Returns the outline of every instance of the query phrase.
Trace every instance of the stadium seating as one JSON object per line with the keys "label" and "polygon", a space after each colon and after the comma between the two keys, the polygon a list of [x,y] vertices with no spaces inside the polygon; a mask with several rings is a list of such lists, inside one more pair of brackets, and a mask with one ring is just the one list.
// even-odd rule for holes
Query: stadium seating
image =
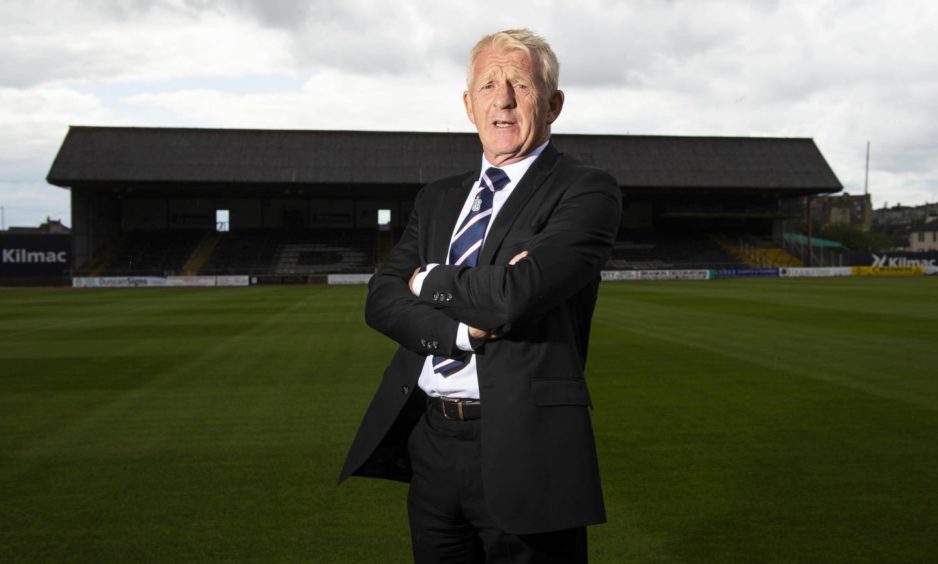
{"label": "stadium seating", "polygon": [[708,236],[697,237],[688,235],[658,236],[647,235],[643,236],[632,236],[627,240],[616,241],[611,257],[606,264],[606,269],[619,270],[691,269],[732,268],[741,268],[745,266],[739,260],[725,252],[718,243]]}
{"label": "stadium seating", "polygon": [[199,274],[214,275],[266,274],[270,272],[282,234],[275,230],[255,229],[257,230],[241,230],[224,233],[217,244],[212,254],[199,270]]}
{"label": "stadium seating", "polygon": [[124,234],[114,245],[111,260],[98,274],[105,276],[118,275],[122,276],[151,275],[177,275],[204,235],[203,230],[161,230],[159,231],[135,231]]}
{"label": "stadium seating", "polygon": [[372,272],[376,264],[376,229],[318,229],[296,230],[261,229],[233,231],[223,234],[212,254],[198,272],[205,275],[234,274],[308,275],[334,273],[357,273]]}
{"label": "stadium seating", "polygon": [[[176,275],[181,274],[220,275],[259,275],[303,277],[312,275],[373,272],[380,260],[381,236],[377,228],[322,229],[245,229],[215,234],[200,230],[139,231],[125,234],[108,246],[108,253],[113,257],[97,275]],[[648,234],[628,234],[616,243],[605,268],[615,270],[700,269],[745,268],[749,266],[768,266],[776,253],[783,253],[752,238],[732,239],[732,241],[747,241],[747,248],[759,250],[758,264],[743,254],[730,252],[736,243],[728,245],[729,238],[703,234]],[[208,257],[193,257],[200,248]],[[208,234],[212,235],[212,245],[204,245]]]}
{"label": "stadium seating", "polygon": [[746,237],[740,240],[740,246],[744,254],[745,260],[748,264],[758,267],[804,267],[803,261],[771,241],[760,238],[752,237]]}
{"label": "stadium seating", "polygon": [[356,230],[321,230],[297,232],[279,245],[271,274],[286,275],[307,274],[372,272],[375,268],[376,256],[375,252],[377,232],[373,229],[358,229]]}

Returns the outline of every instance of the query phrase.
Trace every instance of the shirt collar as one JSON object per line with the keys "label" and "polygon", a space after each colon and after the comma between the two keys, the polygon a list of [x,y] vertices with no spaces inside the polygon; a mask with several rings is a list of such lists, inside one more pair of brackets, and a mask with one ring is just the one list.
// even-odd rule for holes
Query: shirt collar
{"label": "shirt collar", "polygon": [[[543,151],[549,143],[549,139],[537,147],[521,160],[514,163],[497,167],[505,172],[510,180],[509,186],[514,186],[519,182],[526,172],[537,158]],[[495,166],[488,162],[483,154],[482,159],[481,171],[485,171],[489,168]]]}

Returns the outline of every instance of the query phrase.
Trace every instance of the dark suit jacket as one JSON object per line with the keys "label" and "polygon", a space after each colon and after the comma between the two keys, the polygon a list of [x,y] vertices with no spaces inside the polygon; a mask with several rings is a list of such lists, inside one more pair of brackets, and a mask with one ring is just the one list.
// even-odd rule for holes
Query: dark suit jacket
{"label": "dark suit jacket", "polygon": [[[460,355],[454,341],[459,320],[477,328],[494,329],[502,336],[475,351],[480,388],[483,484],[491,514],[504,530],[517,534],[547,532],[606,521],[589,410],[591,405],[584,375],[591,318],[596,299],[600,269],[607,258],[620,221],[621,193],[614,179],[606,173],[579,163],[548,145],[517,185],[489,229],[477,267],[445,266],[451,234],[460,209],[480,171],[444,179],[423,187],[402,238],[370,282],[365,314],[367,324],[401,344],[384,375],[347,457],[340,481],[353,474],[409,481],[410,470],[406,447],[408,433],[424,408],[424,394],[415,388],[427,354]],[[426,277],[419,297],[412,294],[407,284],[416,266],[439,263]],[[530,255],[514,266],[506,266],[511,258],[525,249]]]}

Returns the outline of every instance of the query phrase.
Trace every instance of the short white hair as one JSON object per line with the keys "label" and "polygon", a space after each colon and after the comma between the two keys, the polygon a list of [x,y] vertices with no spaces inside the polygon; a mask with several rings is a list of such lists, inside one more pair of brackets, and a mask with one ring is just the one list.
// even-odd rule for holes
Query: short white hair
{"label": "short white hair", "polygon": [[467,84],[471,86],[475,62],[482,51],[489,48],[499,51],[514,50],[521,50],[537,61],[543,84],[549,93],[557,92],[559,81],[559,64],[558,59],[546,40],[528,29],[512,29],[494,33],[484,37],[471,49],[467,75]]}

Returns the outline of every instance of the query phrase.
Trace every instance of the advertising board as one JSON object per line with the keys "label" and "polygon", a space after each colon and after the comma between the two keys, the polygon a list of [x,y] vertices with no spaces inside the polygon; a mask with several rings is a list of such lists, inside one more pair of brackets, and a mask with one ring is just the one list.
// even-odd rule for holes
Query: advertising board
{"label": "advertising board", "polygon": [[858,252],[852,254],[850,258],[852,266],[889,267],[908,267],[921,266],[927,268],[938,268],[938,252],[920,252],[886,251],[887,252],[875,253]]}
{"label": "advertising board", "polygon": [[71,235],[65,234],[18,234],[0,233],[0,277],[60,277],[65,275],[71,266]]}
{"label": "advertising board", "polygon": [[248,286],[250,285],[250,277],[246,275],[241,276],[235,275],[221,275],[216,277],[216,286],[223,287]]}
{"label": "advertising board", "polygon": [[216,285],[216,278],[213,276],[170,276],[166,278],[166,285],[176,287],[212,287]]}
{"label": "advertising board", "polygon": [[638,280],[708,280],[710,277],[710,270],[632,270],[628,271],[601,271],[601,277],[602,281]]}
{"label": "advertising board", "polygon": [[784,267],[779,269],[779,276],[789,278],[799,278],[808,277],[812,278],[829,277],[848,277],[852,275],[852,271],[851,267]]}
{"label": "advertising board", "polygon": [[718,269],[713,271],[712,278],[750,278],[779,277],[779,268],[742,268],[740,269]]}
{"label": "advertising board", "polygon": [[164,287],[167,285],[166,278],[151,276],[116,276],[114,277],[74,277],[72,280],[72,286],[76,288],[126,288],[149,287]]}
{"label": "advertising board", "polygon": [[327,277],[327,284],[332,285],[346,285],[367,284],[370,280],[373,274],[329,274]]}
{"label": "advertising board", "polygon": [[925,272],[925,266],[853,266],[852,269],[852,276],[922,276]]}
{"label": "advertising board", "polygon": [[204,287],[227,286],[248,286],[250,281],[249,276],[172,276],[168,277],[148,276],[115,276],[111,277],[72,277],[72,286],[76,288],[127,288],[150,287]]}

